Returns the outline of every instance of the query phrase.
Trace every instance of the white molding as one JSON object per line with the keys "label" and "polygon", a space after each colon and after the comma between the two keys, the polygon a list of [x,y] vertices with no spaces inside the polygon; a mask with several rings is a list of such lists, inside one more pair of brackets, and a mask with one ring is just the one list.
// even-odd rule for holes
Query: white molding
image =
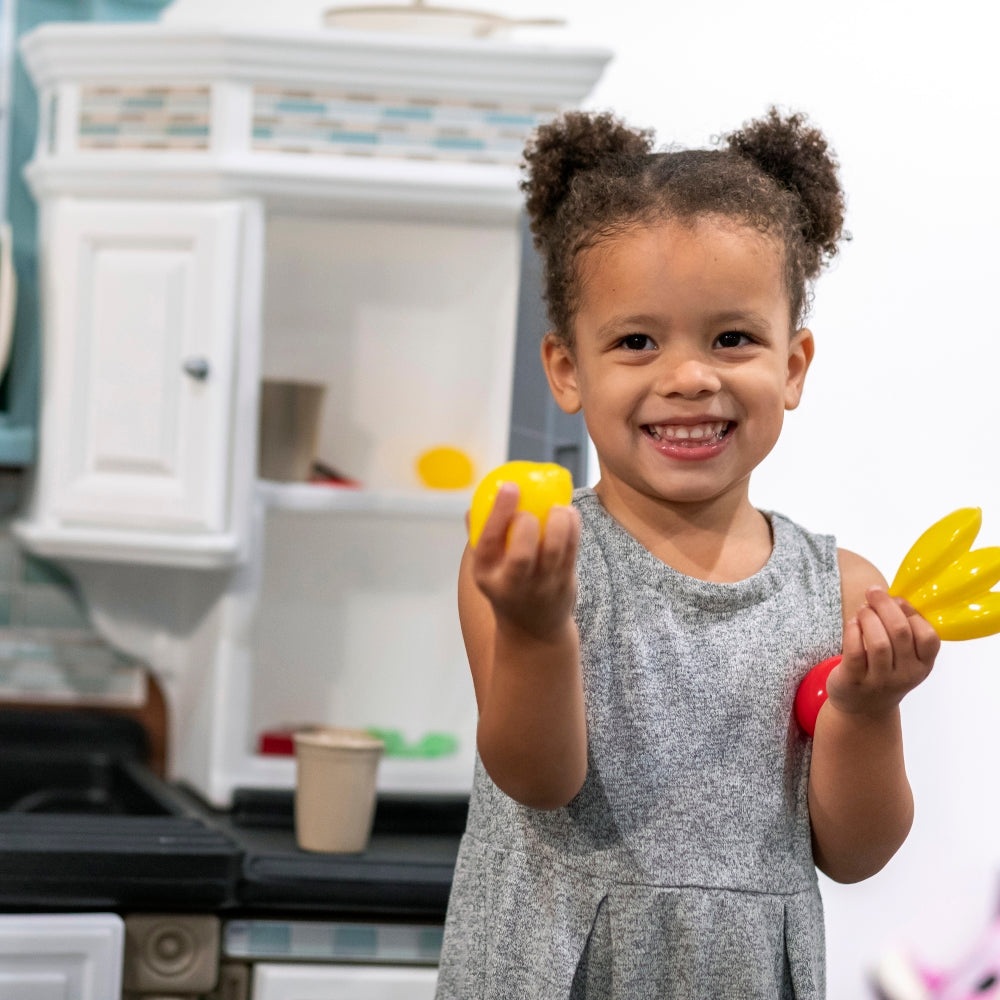
{"label": "white molding", "polygon": [[304,483],[279,483],[262,480],[257,485],[258,493],[266,508],[307,513],[347,513],[354,514],[425,517],[429,519],[460,519],[471,503],[471,491],[424,491],[402,492],[365,490]]}
{"label": "white molding", "polygon": [[492,100],[515,98],[535,104],[576,105],[589,93],[612,55],[604,48],[574,48],[483,39],[466,40],[425,36],[400,36],[336,29],[281,32],[153,25],[48,23],[35,29],[20,40],[22,56],[37,87],[69,80],[209,82],[216,79],[240,80],[249,83],[283,83],[364,89],[377,88],[403,93],[450,94]]}
{"label": "white molding", "polygon": [[227,568],[237,564],[245,555],[238,536],[232,533],[196,535],[192,534],[54,526],[18,519],[10,526],[14,535],[34,553],[50,558],[95,560],[109,562],[203,569]]}
{"label": "white molding", "polygon": [[155,153],[99,151],[39,159],[25,166],[24,175],[37,200],[62,195],[84,197],[222,199],[259,196],[270,206],[294,206],[300,203],[312,213],[326,206],[368,218],[405,215],[489,223],[514,222],[522,206],[517,167],[501,165],[414,161],[338,156],[301,156],[278,153],[257,153],[218,159],[207,153]]}

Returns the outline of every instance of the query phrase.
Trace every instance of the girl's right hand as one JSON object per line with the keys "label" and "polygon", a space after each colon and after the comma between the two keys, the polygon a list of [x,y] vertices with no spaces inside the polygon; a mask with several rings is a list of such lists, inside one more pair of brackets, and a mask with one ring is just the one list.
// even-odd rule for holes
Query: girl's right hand
{"label": "girl's right hand", "polygon": [[882,586],[872,586],[866,593],[867,600],[856,616],[844,625],[842,661],[828,679],[829,700],[842,712],[860,717],[881,718],[894,711],[904,696],[924,680],[931,672],[941,641],[933,627],[904,600],[890,596]]}
{"label": "girl's right hand", "polygon": [[515,483],[502,484],[475,548],[471,553],[473,580],[492,606],[499,628],[512,628],[538,640],[545,641],[558,634],[571,618],[576,594],[575,560],[580,533],[579,513],[571,506],[553,506],[547,516],[544,534],[536,515],[518,510],[519,488]]}

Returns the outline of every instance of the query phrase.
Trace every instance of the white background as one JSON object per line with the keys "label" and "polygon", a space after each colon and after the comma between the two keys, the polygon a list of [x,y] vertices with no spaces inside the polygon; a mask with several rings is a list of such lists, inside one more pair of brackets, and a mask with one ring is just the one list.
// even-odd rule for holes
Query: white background
{"label": "white background", "polygon": [[[852,241],[819,284],[811,322],[818,348],[801,409],[789,416],[783,440],[757,475],[754,501],[781,510],[814,530],[830,531],[892,575],[906,548],[927,525],[958,506],[977,505],[985,511],[980,544],[1000,544],[1000,477],[996,436],[1000,363],[998,139],[1000,80],[988,4],[963,0],[937,5],[891,0],[849,0],[821,5],[781,0],[651,3],[646,0],[497,0],[494,8],[507,15],[567,17],[569,27],[522,38],[608,46],[616,56],[587,106],[614,110],[636,125],[654,128],[662,142],[701,146],[773,104],[805,112],[824,129],[840,157]],[[830,1000],[869,997],[865,974],[891,946],[904,945],[925,958],[950,964],[970,945],[995,910],[1000,868],[1000,798],[996,791],[1000,697],[1000,637],[946,646],[933,677],[905,701],[904,720],[918,815],[911,837],[884,873],[859,886],[823,885],[828,927]],[[216,14],[224,20],[281,19],[286,26],[313,23],[322,3],[216,0]],[[207,9],[206,0],[177,0],[175,13]]]}
{"label": "white background", "polygon": [[[754,501],[787,513],[814,530],[836,532],[841,544],[868,556],[890,580],[904,552],[927,525],[958,506],[982,506],[985,520],[978,544],[1000,545],[1000,471],[996,433],[1000,407],[1000,249],[996,233],[1000,224],[1000,79],[994,33],[984,20],[985,5],[966,0],[945,5],[859,0],[820,5],[778,0],[650,5],[640,0],[607,3],[549,0],[544,7],[507,0],[504,13],[556,14],[572,20],[571,36],[608,45],[617,54],[587,105],[614,110],[635,124],[654,128],[662,141],[700,147],[771,105],[804,111],[826,132],[841,161],[852,240],[818,284],[811,322],[818,349],[801,408],[788,416],[782,441],[755,477]],[[918,811],[911,837],[884,872],[860,886],[822,885],[827,915],[829,1000],[870,997],[866,974],[892,947],[906,947],[928,961],[952,964],[971,946],[996,909],[1000,879],[1000,802],[996,787],[1000,701],[1000,637],[945,645],[933,676],[903,703],[908,766]]]}
{"label": "white background", "polygon": [[[789,415],[782,440],[755,479],[754,502],[782,510],[814,530],[835,532],[842,544],[871,558],[890,579],[907,547],[928,524],[958,506],[982,506],[985,518],[979,544],[1000,544],[1000,468],[995,434],[1000,410],[1000,285],[998,137],[1000,74],[982,4],[964,0],[945,6],[847,0],[831,6],[773,0],[649,6],[637,0],[599,4],[549,1],[544,11],[572,18],[574,36],[601,40],[617,54],[588,105],[614,110],[638,125],[653,127],[663,142],[702,146],[773,104],[806,112],[827,134],[841,161],[852,240],[818,284],[811,320],[818,350],[801,409]],[[995,910],[1000,869],[1000,809],[995,783],[1000,757],[1000,637],[944,646],[935,674],[903,705],[908,765],[918,811],[910,839],[882,874],[856,887],[822,882],[827,917],[830,1000],[869,997],[866,974],[888,950],[901,945],[928,960],[951,964],[972,944]],[[508,0],[504,12],[532,10]]]}

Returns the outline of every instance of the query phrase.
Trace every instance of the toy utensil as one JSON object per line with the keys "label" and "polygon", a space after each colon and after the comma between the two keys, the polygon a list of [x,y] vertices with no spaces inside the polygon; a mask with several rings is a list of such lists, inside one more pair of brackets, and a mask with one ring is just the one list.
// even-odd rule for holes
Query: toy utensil
{"label": "toy utensil", "polygon": [[[890,595],[905,598],[935,629],[942,640],[956,641],[983,637],[1000,632],[1000,593],[990,590],[1000,579],[1000,547],[971,548],[981,526],[982,512],[980,508],[960,508],[935,523],[921,535],[906,554],[889,589]],[[800,725],[811,737],[821,707],[827,699],[826,681],[842,657],[836,656],[813,667],[800,685],[795,698],[795,713]]]}

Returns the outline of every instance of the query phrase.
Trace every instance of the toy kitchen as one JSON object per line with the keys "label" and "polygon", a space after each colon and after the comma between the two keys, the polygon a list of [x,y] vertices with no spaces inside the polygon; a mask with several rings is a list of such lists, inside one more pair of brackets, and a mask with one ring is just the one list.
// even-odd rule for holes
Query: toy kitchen
{"label": "toy kitchen", "polygon": [[[253,22],[253,3],[227,26],[223,0],[174,0],[153,23],[45,23],[20,38],[20,54],[39,99],[38,145],[23,172],[37,205],[42,359],[38,458],[12,531],[22,549],[59,567],[74,581],[99,642],[89,669],[140,664],[160,702],[161,733],[123,712],[0,710],[0,977],[7,997],[421,1000],[433,995],[443,918],[473,770],[476,710],[453,593],[471,479],[511,457],[558,461],[584,476],[586,433],[550,404],[537,360],[544,319],[536,260],[522,219],[518,161],[532,127],[587,98],[611,53],[518,36],[518,24],[496,15],[432,7],[315,8],[301,25],[290,2],[283,25]],[[296,847],[293,810],[297,770],[289,733],[318,724],[368,729],[384,739],[372,836],[360,854],[310,853]],[[52,663],[81,652],[50,649]]]}

